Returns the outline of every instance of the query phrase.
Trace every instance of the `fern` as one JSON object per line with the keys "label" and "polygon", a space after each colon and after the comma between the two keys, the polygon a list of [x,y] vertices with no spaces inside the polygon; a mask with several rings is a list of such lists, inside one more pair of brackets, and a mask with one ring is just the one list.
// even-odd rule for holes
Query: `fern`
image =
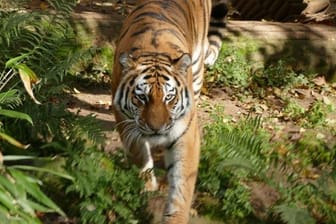
{"label": "fern", "polygon": [[17,107],[22,104],[22,100],[20,97],[20,93],[19,91],[15,89],[11,89],[11,90],[5,92],[1,92],[0,95],[0,108],[3,107],[13,109],[16,107]]}
{"label": "fern", "polygon": [[223,122],[223,118],[215,115],[214,122],[205,128],[205,136],[202,150],[199,174],[199,182],[198,187],[201,192],[206,192],[219,202],[209,208],[204,207],[200,209],[218,218],[220,217],[226,220],[236,220],[232,223],[238,223],[251,213],[252,209],[249,200],[249,190],[246,184],[241,184],[250,178],[259,179],[263,178],[266,174],[267,164],[267,160],[265,152],[268,146],[267,144],[268,140],[267,136],[264,136],[261,128],[262,122],[260,117],[247,119],[234,125],[235,126]]}
{"label": "fern", "polygon": [[286,223],[289,224],[314,224],[316,223],[307,210],[307,209],[302,208],[298,208],[294,206],[282,205],[278,205],[280,206],[276,206],[275,209],[276,213],[280,214],[281,219]]}
{"label": "fern", "polygon": [[[249,195],[251,182],[258,182],[268,185],[280,195],[271,206],[267,207],[265,213],[269,214],[269,219],[274,221],[279,219],[286,224],[300,223],[336,223],[335,209],[336,199],[335,195],[336,190],[335,165],[334,160],[335,146],[331,147],[323,143],[318,150],[307,143],[302,148],[302,144],[299,140],[296,145],[284,145],[280,142],[271,143],[268,136],[262,129],[262,120],[258,118],[249,118],[236,124],[224,123],[223,118],[215,115],[213,123],[206,127],[200,167],[198,189],[216,199],[217,203],[207,207],[200,207],[204,212],[225,220],[236,220],[232,223],[241,223],[240,220],[250,216],[252,212]],[[317,151],[327,156],[321,159],[314,165],[311,153],[319,153]],[[287,152],[285,156],[277,151],[283,148]],[[313,169],[318,171],[318,175],[310,176]],[[309,156],[302,154],[306,151],[310,152]],[[299,166],[295,161],[301,161]]]}
{"label": "fern", "polygon": [[69,15],[74,4],[74,1],[54,0],[56,1],[49,1],[50,5],[56,10],[54,14],[50,15],[33,12],[26,13],[8,12],[0,12],[0,43],[3,48],[0,57],[0,65],[4,65],[4,62],[11,58],[21,55],[26,56],[21,58],[21,61],[25,61],[42,79],[41,85],[46,84],[48,81],[53,82],[58,82],[62,79],[66,72],[72,64],[71,57],[74,53],[75,43],[69,38],[72,33],[71,28],[66,19]]}
{"label": "fern", "polygon": [[210,127],[206,128],[206,136],[204,148],[206,148],[205,155],[210,158],[214,158],[218,161],[217,166],[218,166],[217,170],[219,173],[221,169],[232,167],[238,167],[245,168],[254,173],[258,173],[266,168],[266,159],[263,151],[267,140],[261,136],[257,134],[261,125],[261,118],[257,117],[258,118],[249,118],[232,128],[222,123],[221,119],[216,118],[215,124],[212,124]]}
{"label": "fern", "polygon": [[143,184],[138,177],[138,170],[133,167],[132,169],[127,169],[120,164],[124,154],[120,153],[109,156],[102,152],[92,147],[83,148],[79,153],[80,144],[75,146],[78,150],[69,150],[71,158],[66,166],[69,171],[75,178],[75,182],[67,187],[67,192],[70,196],[79,195],[80,200],[78,208],[80,215],[80,222],[85,224],[116,223],[149,223],[148,216],[144,210],[147,202],[148,195],[142,192]]}
{"label": "fern", "polygon": [[[37,216],[37,212],[56,212],[65,217],[65,215],[42,191],[41,180],[33,176],[33,171],[46,169],[30,166],[11,166],[14,162],[10,160],[10,164],[2,164],[2,153],[6,154],[4,158],[15,153],[29,154],[38,149],[44,149],[40,146],[54,139],[65,138],[62,122],[69,113],[62,107],[53,108],[47,103],[41,106],[25,99],[22,91],[23,87],[18,85],[19,74],[14,68],[19,64],[23,64],[37,73],[43,79],[35,90],[43,91],[44,103],[48,100],[53,86],[57,85],[62,79],[73,62],[70,57],[76,53],[77,49],[71,45],[73,41],[71,34],[71,29],[66,19],[70,14],[74,1],[55,0],[49,2],[54,9],[53,13],[45,12],[29,12],[20,9],[20,5],[11,3],[0,9],[0,99],[1,118],[0,127],[0,145],[1,149],[0,156],[0,192],[0,220],[6,223],[42,223]],[[29,142],[33,150],[25,151],[15,151],[19,148],[27,148]],[[57,112],[59,120],[51,119],[51,123],[45,122],[51,116],[55,116]],[[20,169],[30,170],[30,175],[26,172],[18,171]],[[52,153],[34,152],[38,155],[45,154],[49,155]],[[46,135],[38,135],[40,131],[45,131]],[[41,120],[37,120],[38,116],[45,117]],[[37,131],[38,126],[45,128]],[[69,49],[69,54],[65,54],[66,49]],[[8,66],[9,62],[13,62],[12,66]],[[37,125],[32,127],[31,123]],[[24,164],[25,160],[19,163]],[[50,123],[53,129],[50,129]]]}

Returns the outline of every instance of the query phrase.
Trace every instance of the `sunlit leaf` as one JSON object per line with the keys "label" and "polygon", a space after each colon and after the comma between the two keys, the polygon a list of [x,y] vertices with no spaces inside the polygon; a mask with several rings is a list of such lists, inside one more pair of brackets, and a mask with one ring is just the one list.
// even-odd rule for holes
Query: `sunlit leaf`
{"label": "sunlit leaf", "polygon": [[16,185],[7,178],[5,176],[1,175],[0,176],[0,186],[4,187],[9,193],[10,191],[10,194],[15,196],[19,195],[19,194],[16,188]]}
{"label": "sunlit leaf", "polygon": [[38,83],[39,82],[38,78],[34,72],[28,66],[24,64],[19,64],[14,67],[19,70],[19,74],[22,81],[26,90],[29,95],[33,100],[36,104],[41,104],[35,97],[32,90],[32,84]]}
{"label": "sunlit leaf", "polygon": [[16,201],[17,205],[21,206],[22,209],[27,213],[33,216],[35,216],[35,212],[33,208],[30,205],[29,200],[26,199],[28,198],[24,198],[20,197],[22,198],[17,198]]}
{"label": "sunlit leaf", "polygon": [[65,213],[50,199],[42,192],[37,184],[39,181],[23,174],[17,170],[12,168],[8,168],[11,174],[15,179],[17,183],[21,185],[26,186],[26,191],[39,202],[43,204],[63,216],[65,216]]}
{"label": "sunlit leaf", "polygon": [[31,166],[21,165],[15,165],[10,167],[15,168],[17,168],[18,169],[34,171],[43,172],[49,173],[66,179],[72,180],[75,179],[71,176],[65,173],[60,172],[53,170],[45,168]]}
{"label": "sunlit leaf", "polygon": [[5,63],[5,67],[8,68],[14,67],[21,61],[29,55],[27,54],[22,54],[22,55],[12,58]]}
{"label": "sunlit leaf", "polygon": [[1,187],[0,188],[0,204],[4,205],[4,206],[10,210],[14,210],[14,211],[16,210],[15,205],[13,202],[13,198],[11,196],[6,190]]}
{"label": "sunlit leaf", "polygon": [[29,115],[24,113],[11,110],[1,109],[0,110],[0,115],[1,115],[13,118],[25,120],[32,124],[33,126],[33,122],[30,116]]}
{"label": "sunlit leaf", "polygon": [[29,145],[25,145],[21,143],[12,137],[2,132],[0,132],[0,140],[4,140],[11,144],[12,145],[16,146],[17,147],[22,149],[26,149],[31,145],[27,144]]}
{"label": "sunlit leaf", "polygon": [[11,161],[24,160],[35,159],[38,157],[31,156],[15,155],[6,155],[4,156],[3,157],[3,161]]}

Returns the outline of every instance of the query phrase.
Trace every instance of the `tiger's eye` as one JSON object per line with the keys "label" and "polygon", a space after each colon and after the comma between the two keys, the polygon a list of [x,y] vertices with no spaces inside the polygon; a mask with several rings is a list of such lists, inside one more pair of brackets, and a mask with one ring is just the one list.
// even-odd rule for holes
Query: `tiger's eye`
{"label": "tiger's eye", "polygon": [[167,101],[171,101],[174,97],[174,95],[172,94],[168,94],[167,96],[166,94],[165,100]]}
{"label": "tiger's eye", "polygon": [[142,101],[146,101],[146,95],[144,94],[138,94],[140,95],[136,95],[138,99]]}

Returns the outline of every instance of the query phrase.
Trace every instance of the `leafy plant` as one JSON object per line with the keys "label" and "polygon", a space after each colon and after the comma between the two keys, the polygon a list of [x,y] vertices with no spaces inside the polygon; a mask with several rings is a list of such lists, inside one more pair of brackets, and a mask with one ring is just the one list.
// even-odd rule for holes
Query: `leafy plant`
{"label": "leafy plant", "polygon": [[265,150],[267,142],[267,138],[261,134],[256,134],[262,132],[260,128],[261,122],[260,118],[250,118],[245,121],[241,122],[235,126],[232,126],[227,123],[223,123],[223,119],[219,116],[215,116],[213,123],[206,127],[206,132],[200,166],[198,189],[202,192],[206,192],[218,200],[217,204],[209,208],[202,208],[206,211],[212,211],[211,215],[225,219],[241,221],[251,214],[252,210],[249,200],[249,189],[247,183],[250,179],[263,177],[265,168],[267,169],[266,157]]}
{"label": "leafy plant", "polygon": [[206,84],[209,86],[232,86],[247,87],[250,83],[251,78],[251,74],[253,70],[257,65],[251,65],[246,57],[246,56],[252,52],[256,49],[256,45],[250,41],[246,41],[243,45],[228,43],[230,44],[223,44],[221,52],[217,61],[214,65],[210,68],[205,77]]}
{"label": "leafy plant", "polygon": [[307,210],[303,208],[299,208],[292,206],[281,205],[276,207],[276,211],[280,214],[281,219],[285,222],[289,224],[314,224],[316,223],[314,219],[312,218]]}
{"label": "leafy plant", "polygon": [[321,101],[317,101],[308,109],[307,114],[308,125],[313,126],[321,125],[325,124],[327,113],[332,111],[332,109],[331,105],[327,105],[325,104]]}
{"label": "leafy plant", "polygon": [[78,83],[78,81],[81,85],[86,87],[89,86],[91,87],[100,84],[100,86],[108,84],[110,80],[110,76],[112,72],[111,70],[113,61],[113,47],[109,45],[105,45],[101,47],[90,47],[83,55],[83,59],[72,68],[72,72],[75,78],[76,78],[75,82]]}
{"label": "leafy plant", "polygon": [[295,121],[301,119],[305,114],[305,109],[301,106],[295,101],[291,99],[286,99],[286,105],[284,109],[284,113],[291,119]]}
{"label": "leafy plant", "polygon": [[[60,215],[65,216],[65,213],[47,196],[42,192],[43,186],[42,181],[37,177],[36,172],[45,172],[65,178],[72,179],[71,177],[62,172],[58,172],[38,166],[31,161],[37,162],[40,158],[27,156],[26,155],[32,152],[21,150],[16,150],[19,148],[24,149],[28,148],[31,144],[23,144],[22,141],[26,143],[30,140],[22,138],[18,131],[29,133],[34,127],[36,120],[22,109],[27,106],[23,88],[19,85],[21,80],[26,91],[34,101],[31,104],[37,107],[36,103],[40,103],[34,97],[32,84],[36,84],[37,90],[42,87],[41,83],[37,85],[38,79],[35,71],[42,75],[43,84],[46,84],[50,78],[56,74],[55,69],[53,75],[48,77],[43,75],[48,73],[48,63],[56,68],[55,62],[60,58],[55,52],[65,45],[60,45],[60,40],[65,43],[66,38],[56,38],[64,28],[62,19],[65,14],[65,8],[69,14],[69,2],[61,4],[61,1],[48,1],[58,13],[53,16],[35,12],[31,13],[14,11],[12,7],[19,7],[19,4],[6,5],[9,10],[2,8],[0,12],[0,43],[2,47],[0,57],[0,66],[3,70],[0,74],[0,139],[1,151],[0,178],[0,188],[1,192],[0,207],[0,214],[2,222],[11,223],[41,223],[38,214],[52,212],[56,212]],[[19,129],[21,125],[26,127],[23,131]],[[63,67],[60,71],[65,71]],[[55,22],[54,24],[48,22]]]}
{"label": "leafy plant", "polygon": [[79,153],[73,150],[66,166],[69,171],[75,178],[75,182],[67,187],[67,191],[69,195],[79,199],[77,200],[81,223],[148,223],[150,216],[143,210],[146,207],[148,195],[143,192],[143,184],[138,175],[139,170],[134,168],[126,168],[122,161],[124,156],[120,153],[109,156],[99,150],[92,148],[85,148]]}
{"label": "leafy plant", "polygon": [[220,113],[215,112],[214,122],[206,127],[199,173],[198,189],[200,193],[199,200],[199,210],[203,213],[231,223],[243,223],[251,219],[256,213],[253,201],[251,186],[255,183],[261,183],[270,187],[279,196],[267,207],[263,208],[265,216],[257,223],[269,220],[290,223],[335,223],[335,194],[326,192],[334,192],[336,180],[333,171],[333,161],[335,157],[335,146],[327,146],[323,141],[314,139],[310,134],[294,143],[285,146],[280,141],[271,144],[269,135],[262,129],[263,124],[259,118],[248,119],[235,123],[231,123],[221,117]]}

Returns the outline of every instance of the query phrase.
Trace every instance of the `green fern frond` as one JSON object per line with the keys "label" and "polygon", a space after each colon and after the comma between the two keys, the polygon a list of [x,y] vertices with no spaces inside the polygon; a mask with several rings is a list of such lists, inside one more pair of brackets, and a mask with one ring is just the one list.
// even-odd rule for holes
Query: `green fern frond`
{"label": "green fern frond", "polygon": [[314,224],[316,223],[309,213],[305,208],[299,208],[294,206],[284,205],[280,205],[275,207],[275,212],[279,214],[282,220],[283,221],[288,224]]}
{"label": "green fern frond", "polygon": [[76,1],[74,0],[47,0],[47,1],[52,8],[58,12],[59,12],[63,14],[62,16],[68,15],[72,12],[73,8],[76,4]]}
{"label": "green fern frond", "polygon": [[105,138],[104,133],[103,135],[102,129],[98,124],[96,119],[94,115],[93,114],[83,117],[76,117],[75,120],[72,120],[72,128],[70,129],[68,134],[70,139],[73,139],[86,138],[95,144],[101,144],[104,142]]}
{"label": "green fern frond", "polygon": [[0,108],[3,107],[12,109],[16,107],[17,107],[22,104],[22,101],[20,97],[20,93],[18,90],[14,89],[4,92],[1,92],[0,95]]}
{"label": "green fern frond", "polygon": [[229,163],[233,167],[241,167],[248,168],[255,173],[265,169],[266,167],[264,151],[265,138],[256,134],[261,125],[261,118],[258,117],[253,119],[249,118],[232,128],[230,128],[219,120],[209,128],[206,129],[205,146],[204,154],[208,157],[216,159],[219,170],[222,167],[228,167]]}
{"label": "green fern frond", "polygon": [[[55,0],[49,2],[56,11],[56,13],[50,14],[45,14],[34,12],[27,13],[9,12],[0,12],[0,44],[2,47],[2,54],[0,54],[0,66],[3,66],[6,61],[19,55],[25,54],[26,57],[20,59],[23,61],[42,78],[41,85],[49,82],[57,82],[61,81],[69,68],[72,62],[69,58],[77,52],[74,52],[76,44],[73,42],[74,38],[69,36],[72,34],[71,27],[67,21],[67,17],[70,13],[74,5],[74,1]],[[63,53],[68,51],[68,55]]]}

